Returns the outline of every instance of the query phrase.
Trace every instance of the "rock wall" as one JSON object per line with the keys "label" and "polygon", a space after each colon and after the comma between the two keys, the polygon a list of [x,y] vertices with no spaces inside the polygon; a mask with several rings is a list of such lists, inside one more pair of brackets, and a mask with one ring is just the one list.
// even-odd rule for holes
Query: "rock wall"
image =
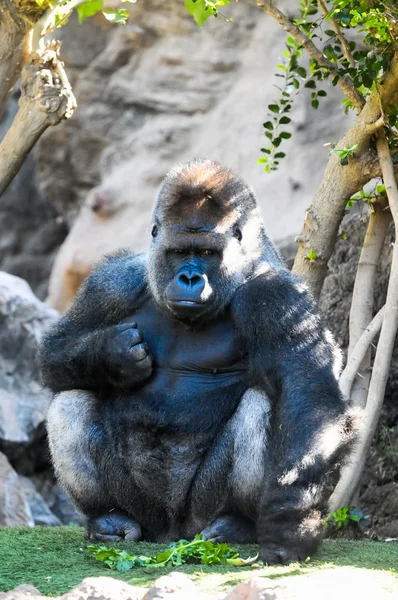
{"label": "rock wall", "polygon": [[[47,281],[55,253],[73,222],[89,190],[112,177],[115,169],[124,165],[123,186],[140,205],[140,232],[133,237],[138,245],[146,245],[147,222],[159,183],[172,164],[204,155],[222,161],[240,173],[253,186],[259,197],[271,237],[278,239],[298,233],[307,207],[322,176],[327,158],[323,143],[337,140],[346,127],[346,119],[338,104],[339,90],[331,88],[317,113],[309,107],[307,92],[298,97],[292,116],[293,139],[285,143],[288,154],[277,172],[267,176],[256,162],[265,140],[262,125],[270,102],[277,97],[275,67],[282,57],[284,34],[275,22],[249,2],[224,8],[234,16],[234,24],[221,19],[209,19],[203,29],[198,28],[186,12],[182,2],[165,4],[159,0],[140,0],[128,7],[132,16],[125,27],[112,26],[101,18],[89,19],[80,26],[73,20],[56,34],[63,38],[62,53],[79,105],[72,119],[46,132],[34,152],[35,171],[31,163],[2,200],[0,211],[0,231],[5,231],[0,248],[0,267],[26,278],[40,298],[45,298]],[[12,105],[0,135],[11,118]],[[280,5],[289,8],[292,4],[286,0]]]}

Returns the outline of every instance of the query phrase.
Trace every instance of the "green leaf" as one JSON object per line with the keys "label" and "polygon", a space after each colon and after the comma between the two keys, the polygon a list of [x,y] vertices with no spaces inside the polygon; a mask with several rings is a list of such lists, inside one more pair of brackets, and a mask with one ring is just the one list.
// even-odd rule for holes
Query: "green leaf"
{"label": "green leaf", "polygon": [[77,6],[76,9],[77,10],[79,23],[82,23],[85,19],[94,15],[101,11],[103,7],[103,0],[89,0],[82,4]]}
{"label": "green leaf", "polygon": [[298,73],[304,80],[307,76],[307,72],[305,68],[303,67],[298,67],[297,70]]}
{"label": "green leaf", "polygon": [[307,88],[311,89],[315,89],[316,87],[316,82],[312,79],[308,81],[307,81],[304,87]]}
{"label": "green leaf", "polygon": [[103,10],[102,12],[105,18],[109,21],[115,24],[126,24],[129,15],[127,11],[124,9],[120,9],[115,11],[109,10]]}
{"label": "green leaf", "polygon": [[212,14],[212,13],[204,0],[185,0],[185,7],[190,15],[194,18],[195,22],[201,27],[202,27],[204,23]]}
{"label": "green leaf", "polygon": [[317,254],[311,247],[309,251],[309,252],[305,258],[307,260],[311,261],[315,261],[318,255]]}
{"label": "green leaf", "polygon": [[282,125],[291,123],[291,119],[290,118],[286,116],[282,116],[280,120],[279,121],[280,125],[281,123]]}
{"label": "green leaf", "polygon": [[272,131],[274,128],[274,127],[271,121],[266,121],[268,122],[263,123],[263,127],[268,130]]}
{"label": "green leaf", "polygon": [[288,132],[281,132],[280,135],[281,138],[284,139],[290,139],[292,136],[292,134]]}
{"label": "green leaf", "polygon": [[279,106],[275,104],[270,104],[269,106],[268,104],[268,109],[273,112],[275,113],[279,113]]}
{"label": "green leaf", "polygon": [[279,152],[275,154],[274,158],[276,159],[280,159],[285,157],[287,155],[283,152]]}

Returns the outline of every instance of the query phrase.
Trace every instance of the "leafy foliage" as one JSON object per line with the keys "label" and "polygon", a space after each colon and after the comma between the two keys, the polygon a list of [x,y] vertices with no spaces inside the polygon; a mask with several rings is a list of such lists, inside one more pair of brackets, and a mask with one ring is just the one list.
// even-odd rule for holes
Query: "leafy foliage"
{"label": "leafy foliage", "polygon": [[[78,15],[79,23],[82,23],[84,20],[101,12],[107,20],[117,24],[125,24],[128,18],[128,12],[124,9],[104,9],[104,0],[61,0],[51,3],[46,0],[36,0],[37,5],[44,10],[51,11],[52,18],[50,21],[50,27],[45,33],[46,36],[52,29],[60,27],[64,25],[75,8]],[[136,0],[121,0],[125,2],[135,3]]]}
{"label": "leafy foliage", "polygon": [[337,530],[348,527],[354,524],[364,523],[369,518],[366,516],[364,516],[362,512],[357,508],[353,506],[348,507],[343,507],[337,510],[332,513],[327,517],[326,522],[326,526]]}
{"label": "leafy foliage", "polygon": [[[337,74],[319,65],[314,59],[310,59],[310,71],[307,75],[302,63],[303,48],[291,37],[287,37],[285,55],[286,61],[284,65],[278,65],[277,69],[286,71],[286,88],[281,90],[281,98],[271,106],[278,106],[278,113],[283,111],[287,94],[292,95],[290,85],[294,85],[294,96],[303,88],[312,89],[311,104],[314,109],[319,108],[319,99],[327,95],[325,90],[315,91],[321,81],[333,75],[332,85],[336,86],[341,76],[348,75],[352,78],[354,86],[366,98],[377,86],[383,74],[389,68],[396,43],[398,8],[387,7],[384,0],[375,0],[371,3],[366,0],[333,0],[326,3],[329,10],[327,15],[321,13],[317,0],[308,0],[300,3],[300,18],[294,21],[310,39],[317,39],[320,43],[323,55],[336,67]],[[259,163],[264,164],[265,171],[269,172],[276,169],[279,163],[275,160],[277,147],[279,159],[286,155],[278,150],[281,142],[278,135],[270,137],[267,130],[264,135],[272,142],[261,150],[268,156],[259,159]],[[345,30],[355,30],[358,43],[347,40],[343,46],[342,41]],[[390,109],[390,127],[396,127],[398,123],[398,110]],[[346,165],[351,154],[349,149],[342,149],[340,157],[341,164]],[[345,113],[354,108],[350,100],[346,98],[342,103]],[[397,136],[393,134],[389,136],[395,141],[394,147],[398,146]],[[327,29],[328,22],[332,22],[333,28]]]}
{"label": "leafy foliage", "polygon": [[[290,36],[286,39],[285,49],[283,53],[283,63],[278,65],[276,76],[283,79],[282,84],[277,87],[280,93],[279,98],[268,105],[268,115],[263,125],[267,144],[261,151],[265,155],[258,160],[267,173],[279,168],[279,161],[287,155],[280,147],[283,141],[289,139],[292,135],[283,127],[291,124],[290,113],[294,99],[302,89],[311,89],[311,105],[315,110],[320,106],[320,99],[328,95],[324,89],[318,89],[323,80],[332,78],[331,82],[335,87],[343,76],[348,76],[365,100],[377,87],[384,73],[389,69],[398,40],[398,3],[394,0],[325,0],[303,0],[298,2],[299,18],[292,20],[306,36],[314,42],[331,65],[324,67],[311,57],[309,67],[304,60],[304,48]],[[212,2],[208,0],[185,0],[186,7],[201,26],[209,16],[218,14],[218,8],[230,1]],[[391,107],[386,115],[390,147],[398,149],[398,109]],[[346,112],[354,108],[350,99],[345,98],[341,104]],[[341,157],[342,164],[348,164],[349,154]],[[347,37],[346,32],[355,34]]]}
{"label": "leafy foliage", "polygon": [[219,8],[225,5],[230,4],[230,0],[185,0],[185,6],[187,10],[193,17],[196,23],[201,27],[202,27],[205,21],[211,16],[217,17],[219,14]]}
{"label": "leafy foliage", "polygon": [[133,556],[123,550],[101,546],[92,545],[88,546],[88,550],[97,560],[102,562],[113,570],[124,571],[128,570],[134,567],[162,567],[167,565],[178,566],[190,562],[197,562],[207,565],[227,565],[243,566],[252,564],[257,558],[242,559],[236,551],[231,548],[225,543],[216,543],[202,540],[202,536],[199,534],[190,542],[186,540],[171,543],[165,551],[153,556]]}

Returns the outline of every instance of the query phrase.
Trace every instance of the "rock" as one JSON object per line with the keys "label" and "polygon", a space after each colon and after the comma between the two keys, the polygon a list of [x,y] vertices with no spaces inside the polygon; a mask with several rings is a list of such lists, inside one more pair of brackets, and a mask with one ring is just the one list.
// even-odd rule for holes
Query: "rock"
{"label": "rock", "polygon": [[86,521],[82,514],[77,512],[66,492],[56,483],[52,470],[48,469],[30,477],[34,484],[35,488],[44,500],[50,511],[59,519],[62,524],[67,525],[74,524],[85,525]]}
{"label": "rock", "polygon": [[175,600],[200,600],[201,596],[193,582],[184,574],[177,572],[171,572],[171,573],[157,579],[153,586],[147,591],[142,600],[161,600],[171,598]]}
{"label": "rock", "polygon": [[0,526],[19,526],[23,525],[34,526],[34,521],[28,503],[26,499],[18,476],[11,466],[4,454],[0,453]]}
{"label": "rock", "polygon": [[43,332],[57,318],[57,313],[36,298],[27,283],[21,279],[0,271],[0,320],[1,324],[0,343],[0,450],[5,453],[19,473],[28,474],[39,466],[48,463],[47,451],[44,442],[44,422],[51,395],[42,389],[36,358],[38,343]]}
{"label": "rock", "polygon": [[32,585],[28,584],[21,584],[12,590],[8,592],[4,593],[0,593],[0,600],[32,600],[36,597],[42,598],[40,591]]}
{"label": "rock", "polygon": [[289,598],[286,594],[285,587],[267,578],[257,578],[242,582],[233,588],[225,598],[224,600],[283,600]]}
{"label": "rock", "polygon": [[150,213],[152,209],[151,199],[145,197],[136,188],[131,186],[131,175],[132,167],[130,163],[125,163],[108,175],[101,184],[91,190],[57,256],[51,273],[47,303],[59,311],[64,311],[68,308],[83,280],[92,270],[94,266],[103,256],[114,252],[122,247],[128,247],[137,253],[145,249],[144,239],[149,236]]}
{"label": "rock", "polygon": [[91,577],[85,579],[78,585],[62,596],[62,600],[141,600],[145,592],[144,588],[132,586],[124,582],[115,579],[111,577]]}
{"label": "rock", "polygon": [[20,483],[31,512],[35,525],[56,526],[62,525],[61,521],[53,514],[43,498],[36,489],[34,483],[27,477],[20,476]]}
{"label": "rock", "polygon": [[319,571],[315,571],[307,575],[293,576],[286,576],[281,580],[272,580],[265,578],[257,578],[237,584],[223,600],[319,600],[320,596],[324,600],[351,600],[358,598],[377,598],[377,600],[393,600],[398,598],[398,584],[393,574],[349,567],[343,567]]}
{"label": "rock", "polygon": [[[92,577],[85,579],[71,590],[58,598],[64,600],[141,600],[146,588],[135,587],[111,577]],[[6,593],[0,594],[0,600],[34,600],[35,596],[42,600],[47,600],[47,597],[43,597],[37,589],[30,585],[20,585],[13,590]]]}

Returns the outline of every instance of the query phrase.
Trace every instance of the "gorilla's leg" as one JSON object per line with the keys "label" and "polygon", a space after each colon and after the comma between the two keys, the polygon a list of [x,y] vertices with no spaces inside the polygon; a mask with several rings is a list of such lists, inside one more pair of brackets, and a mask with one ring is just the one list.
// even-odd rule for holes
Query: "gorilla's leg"
{"label": "gorilla's leg", "polygon": [[63,487],[67,490],[78,509],[88,517],[88,532],[91,539],[110,541],[122,539],[138,540],[142,538],[141,527],[134,519],[115,509],[115,502],[108,490],[105,469],[101,469],[101,457],[109,446],[106,442],[106,434],[99,421],[97,411],[98,401],[91,392],[81,390],[59,393],[54,399],[48,412],[47,425],[50,449],[57,477]]}
{"label": "gorilla's leg", "polygon": [[201,528],[206,539],[239,543],[257,542],[255,523],[257,519],[259,502],[263,491],[267,465],[267,440],[269,432],[271,406],[268,397],[260,390],[252,388],[248,390],[243,396],[237,409],[212,447],[203,462],[192,487],[190,521],[188,528],[196,529]]}

